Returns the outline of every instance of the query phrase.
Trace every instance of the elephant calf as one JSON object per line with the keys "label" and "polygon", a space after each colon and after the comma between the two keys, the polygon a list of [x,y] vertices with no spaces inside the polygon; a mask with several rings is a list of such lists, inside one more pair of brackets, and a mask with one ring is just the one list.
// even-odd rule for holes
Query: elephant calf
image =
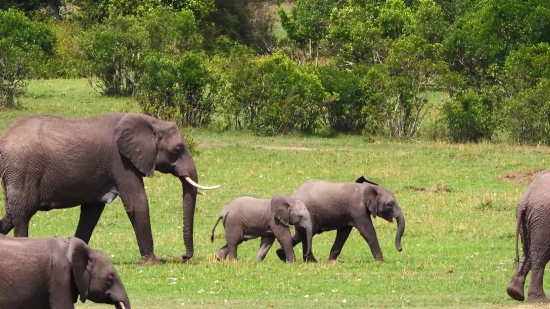
{"label": "elephant calf", "polygon": [[8,237],[0,234],[0,309],[21,309],[25,308],[42,309],[73,309],[79,295],[82,303],[88,299],[97,303],[113,304],[117,309],[130,309],[130,302],[124,286],[116,270],[105,253],[91,249],[80,239],[71,236],[67,241],[57,237],[45,238]]}
{"label": "elephant calf", "polygon": [[[336,229],[336,237],[329,256],[328,260],[333,261],[337,259],[353,227],[357,228],[362,237],[366,240],[376,261],[384,261],[375,230],[370,217],[380,217],[389,222],[395,218],[397,222],[397,232],[395,240],[396,250],[401,251],[401,239],[405,229],[405,218],[394,195],[389,189],[374,183],[361,176],[353,183],[335,183],[322,180],[311,180],[304,183],[292,194],[292,198],[298,199],[304,203],[310,213],[314,214],[312,222],[313,235]],[[309,239],[304,240],[302,234],[296,233],[293,237],[293,246],[301,242],[303,247],[308,249],[303,252],[304,261],[317,262],[311,250],[311,243]],[[285,252],[280,248],[275,251],[282,261],[285,257]]]}
{"label": "elephant calf", "polygon": [[[519,201],[516,208],[516,217],[517,221],[516,232],[516,259],[519,263],[518,267],[510,283],[507,288],[508,295],[514,299],[520,301],[524,301],[524,288],[525,280],[529,271],[532,271],[528,293],[528,302],[550,302],[550,300],[545,294],[543,288],[543,279],[545,267],[550,259],[550,192],[548,189],[550,186],[550,170],[546,170],[539,175],[530,185]],[[518,243],[518,233],[521,237],[522,246],[524,258],[519,262]]]}
{"label": "elephant calf", "polygon": [[257,261],[262,261],[274,242],[276,237],[286,255],[286,262],[293,263],[295,259],[292,243],[291,234],[288,225],[291,224],[295,226],[296,230],[310,240],[312,235],[310,214],[302,202],[283,195],[275,195],[271,200],[248,197],[238,197],[223,208],[212,230],[211,241],[214,241],[214,232],[220,220],[223,220],[225,231],[226,243],[217,253],[218,260],[225,260],[228,254],[230,260],[237,260],[237,246],[243,242],[254,238],[261,237],[261,245],[256,257]]}

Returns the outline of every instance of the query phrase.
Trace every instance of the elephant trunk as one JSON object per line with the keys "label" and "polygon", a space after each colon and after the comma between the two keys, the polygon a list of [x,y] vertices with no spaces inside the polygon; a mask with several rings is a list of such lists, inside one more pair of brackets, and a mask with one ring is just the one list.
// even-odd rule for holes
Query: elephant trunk
{"label": "elephant trunk", "polygon": [[186,252],[183,256],[183,260],[186,261],[192,257],[194,252],[193,241],[194,214],[195,210],[197,192],[197,188],[189,183],[185,178],[186,177],[191,178],[194,182],[198,182],[198,178],[197,176],[196,169],[192,169],[189,174],[184,177],[179,177],[182,183],[183,199],[183,221],[184,225],[183,230],[183,236],[184,244],[186,248]]}
{"label": "elephant trunk", "polygon": [[393,209],[393,213],[392,215],[395,219],[396,217],[397,225],[397,232],[395,242],[396,249],[401,252],[402,251],[401,240],[402,237],[404,233],[405,227],[405,222],[404,215],[399,206],[395,205]]}
{"label": "elephant trunk", "polygon": [[312,238],[313,234],[311,220],[310,220],[309,224],[305,227],[306,235],[306,239],[302,241],[307,241],[307,253],[306,251],[304,255],[308,260],[312,255]]}

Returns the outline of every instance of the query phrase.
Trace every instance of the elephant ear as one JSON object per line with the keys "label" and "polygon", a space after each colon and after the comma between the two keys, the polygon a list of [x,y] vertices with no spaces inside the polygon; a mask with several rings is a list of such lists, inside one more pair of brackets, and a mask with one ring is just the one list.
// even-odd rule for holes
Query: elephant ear
{"label": "elephant ear", "polygon": [[354,182],[359,183],[369,183],[374,185],[378,185],[378,184],[371,181],[367,179],[363,176],[361,176]]}
{"label": "elephant ear", "polygon": [[[94,266],[94,262],[91,249],[81,239],[74,237],[69,237],[69,247],[66,255],[71,265],[74,282],[75,282],[81,302],[85,302],[87,298],[92,272]],[[76,303],[76,295],[74,300]]]}
{"label": "elephant ear", "polygon": [[368,209],[373,217],[374,218],[376,218],[377,214],[378,207],[379,201],[379,197],[380,193],[375,185],[368,185],[365,189],[364,194],[365,204]]}
{"label": "elephant ear", "polygon": [[157,145],[158,141],[156,131],[144,115],[131,114],[127,114],[120,120],[115,129],[115,137],[119,151],[122,155],[130,160],[135,167],[148,177],[153,177],[155,168],[156,159],[158,151]]}
{"label": "elephant ear", "polygon": [[294,205],[293,201],[289,198],[279,195],[275,195],[271,200],[271,209],[275,216],[283,225],[288,226],[289,222],[290,210]]}

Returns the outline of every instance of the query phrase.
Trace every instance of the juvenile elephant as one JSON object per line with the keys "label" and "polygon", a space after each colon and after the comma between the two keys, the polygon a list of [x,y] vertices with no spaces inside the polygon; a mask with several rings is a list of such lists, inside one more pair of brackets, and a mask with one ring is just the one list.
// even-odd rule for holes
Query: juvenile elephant
{"label": "juvenile elephant", "polygon": [[[230,260],[237,260],[237,246],[244,241],[261,237],[261,245],[256,257],[257,261],[262,261],[274,242],[276,237],[282,247],[286,256],[285,260],[292,264],[295,260],[289,224],[294,225],[297,233],[301,233],[305,238],[310,240],[312,236],[311,223],[311,217],[305,206],[301,201],[280,195],[275,195],[271,200],[248,197],[240,197],[234,200],[224,207],[213,228],[211,238],[213,243],[215,229],[221,219],[224,222],[226,244],[217,252],[217,259],[224,260],[228,254]],[[310,248],[305,248],[309,252]]]}
{"label": "juvenile elephant", "polygon": [[155,171],[172,174],[181,180],[183,191],[183,205],[184,224],[183,235],[186,251],[183,260],[191,259],[193,252],[193,223],[197,189],[213,189],[218,187],[206,187],[198,185],[197,171],[193,159],[176,123],[163,121],[145,115],[135,114],[112,113],[76,120],[49,115],[37,115],[25,117],[10,126],[0,137],[0,178],[2,182],[6,214],[0,222],[0,233],[7,234],[15,227],[14,237],[28,237],[28,225],[31,218],[36,212],[80,206],[80,218],[75,236],[88,243],[106,203],[110,203],[119,195],[135,232],[141,256],[140,264],[158,262],[155,256],[151,231],[148,202],[142,177],[152,177]]}
{"label": "juvenile elephant", "polygon": [[73,309],[79,297],[82,303],[88,299],[97,303],[113,304],[117,309],[130,309],[130,302],[124,286],[116,270],[105,253],[90,249],[82,240],[72,237],[65,239],[55,237],[47,238],[30,238],[22,237],[18,238],[0,235],[0,309],[22,309],[26,308],[41,309]]}
{"label": "juvenile elephant", "polygon": [[[532,271],[527,298],[528,302],[550,302],[550,300],[545,294],[543,288],[543,279],[545,267],[550,259],[550,170],[546,170],[535,178],[519,201],[516,208],[516,262],[519,262],[517,270],[514,274],[507,288],[508,295],[514,299],[520,301],[524,301],[524,288],[525,280],[529,271]],[[523,258],[519,261],[518,242],[518,233],[521,237],[522,246],[523,252]]]}
{"label": "juvenile elephant", "polygon": [[[401,239],[405,229],[405,221],[404,216],[394,196],[390,190],[374,183],[361,176],[355,183],[334,183],[322,180],[311,180],[304,183],[292,194],[292,198],[298,199],[304,203],[311,215],[313,235],[332,230],[337,230],[336,237],[328,259],[330,261],[336,260],[353,227],[357,228],[362,237],[366,240],[376,261],[384,262],[383,256],[378,241],[370,216],[374,218],[379,216],[391,223],[395,217],[397,222],[397,232],[395,244],[398,251],[402,250]],[[297,233],[293,236],[292,242],[294,246],[302,241],[304,261],[316,262],[311,247],[310,240],[303,241],[301,234]],[[280,248],[275,251],[280,259],[284,260],[285,252]],[[309,248],[306,252],[305,248]]]}

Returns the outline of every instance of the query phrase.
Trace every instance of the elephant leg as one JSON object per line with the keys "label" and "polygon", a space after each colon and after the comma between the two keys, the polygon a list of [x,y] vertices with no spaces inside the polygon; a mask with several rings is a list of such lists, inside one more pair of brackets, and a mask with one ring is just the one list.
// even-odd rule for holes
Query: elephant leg
{"label": "elephant leg", "polygon": [[363,216],[357,217],[353,219],[354,226],[356,227],[361,235],[365,240],[367,242],[376,261],[383,262],[384,261],[381,249],[379,245],[376,233],[370,217],[367,215]]}
{"label": "elephant leg", "polygon": [[[301,235],[300,237],[299,233],[295,233],[292,238],[292,245],[293,247],[297,245],[298,243],[302,242]],[[283,248],[281,247],[276,250],[277,257],[278,256],[282,261],[286,261],[286,255]],[[313,252],[311,255],[313,259]]]}
{"label": "elephant leg", "polygon": [[263,261],[266,255],[272,246],[275,240],[275,236],[263,236],[265,237],[261,237],[261,241],[259,250],[257,254],[256,259],[258,261]]}
{"label": "elephant leg", "polygon": [[226,259],[228,252],[228,247],[227,242],[223,247],[222,246],[218,252],[217,251],[216,257],[218,261],[222,261]]}
{"label": "elephant leg", "polygon": [[[531,277],[530,284],[528,290],[528,302],[550,302],[550,299],[545,295],[543,287],[543,280],[545,267],[548,261],[550,252],[548,244],[544,242],[544,244],[537,246],[531,246],[531,252],[530,254],[532,258],[531,265]],[[544,241],[547,242],[548,240],[547,235],[545,235]]]}
{"label": "elephant leg", "polygon": [[79,222],[74,236],[78,238],[88,244],[94,229],[98,222],[103,211],[105,207],[105,203],[96,202],[92,203],[89,203],[81,205]]}
{"label": "elephant leg", "polygon": [[238,261],[237,254],[237,248],[240,243],[242,243],[242,240],[238,242],[228,242],[228,259],[231,261]]}
{"label": "elephant leg", "polygon": [[143,184],[143,179],[139,177],[133,179],[131,178],[137,176],[133,174],[126,174],[127,179],[123,182],[118,183],[119,195],[125,208],[128,217],[132,224],[137,241],[141,256],[139,263],[139,265],[150,264],[156,264],[160,263],[154,254],[154,247],[151,228],[148,202],[146,193]]}
{"label": "elephant leg", "polygon": [[516,300],[520,301],[524,301],[524,289],[525,279],[527,275],[531,269],[531,262],[529,258],[523,257],[519,263],[518,268],[507,288],[507,292],[509,296]]}
{"label": "elephant leg", "polygon": [[342,248],[350,234],[351,231],[353,227],[351,226],[346,226],[348,227],[341,228],[337,230],[336,237],[333,246],[332,246],[328,260],[331,261],[335,261],[341,252]]}
{"label": "elephant leg", "polygon": [[14,237],[28,237],[28,229],[30,218],[22,217],[14,217],[12,221],[14,225]]}
{"label": "elephant leg", "polygon": [[6,235],[14,228],[14,225],[13,220],[11,216],[7,214],[5,214],[5,215],[0,222],[0,233]]}

